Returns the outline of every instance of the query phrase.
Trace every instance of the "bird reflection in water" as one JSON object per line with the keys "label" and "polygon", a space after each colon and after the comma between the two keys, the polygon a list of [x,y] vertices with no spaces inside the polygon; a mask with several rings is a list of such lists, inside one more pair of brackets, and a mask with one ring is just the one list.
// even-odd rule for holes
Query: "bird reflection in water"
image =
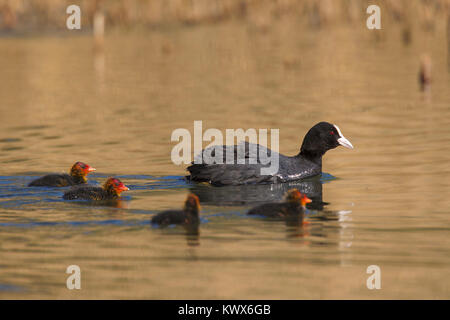
{"label": "bird reflection in water", "polygon": [[[72,203],[74,203],[91,207],[108,207],[120,209],[128,209],[129,205],[127,201],[121,198],[122,199],[117,199],[99,200],[85,201],[87,200],[76,201],[72,201]],[[122,211],[120,212],[124,212],[126,211]]]}
{"label": "bird reflection in water", "polygon": [[310,235],[308,230],[309,226],[309,222],[299,218],[300,217],[288,217],[285,219],[286,231],[286,237],[289,239],[302,238],[306,237]]}
{"label": "bird reflection in water", "polygon": [[199,224],[197,223],[195,224],[189,224],[184,226],[186,239],[188,246],[199,246],[200,244],[200,237]]}
{"label": "bird reflection in water", "polygon": [[216,187],[203,183],[191,183],[190,191],[198,196],[201,203],[218,206],[246,206],[262,204],[264,203],[280,201],[288,190],[295,188],[312,200],[312,202],[307,204],[307,209],[314,210],[323,210],[324,206],[328,204],[322,200],[322,183],[319,176],[299,181],[275,184],[262,184],[248,185],[228,186]]}
{"label": "bird reflection in water", "polygon": [[[349,223],[343,220],[352,211],[327,210],[326,207],[329,203],[323,201],[323,190],[321,177],[317,176],[309,179],[287,183],[229,186],[215,187],[205,183],[191,183],[190,192],[195,193],[203,204],[223,207],[232,206],[236,207],[241,206],[256,206],[267,203],[281,201],[288,190],[295,188],[312,200],[310,203],[306,203],[307,215],[307,222],[294,216],[283,219],[281,220],[286,226],[286,236],[288,239],[308,239],[306,244],[313,245],[336,245],[335,237],[341,238],[342,228]],[[343,245],[347,246],[347,239],[337,241]],[[347,233],[352,231],[350,229],[344,232]]]}

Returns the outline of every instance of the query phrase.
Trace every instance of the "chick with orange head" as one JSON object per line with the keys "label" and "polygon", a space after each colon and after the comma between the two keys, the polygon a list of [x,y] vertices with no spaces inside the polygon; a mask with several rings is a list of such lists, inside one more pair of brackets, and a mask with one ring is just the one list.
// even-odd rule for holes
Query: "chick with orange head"
{"label": "chick with orange head", "polygon": [[300,217],[303,222],[303,220],[306,204],[313,201],[303,194],[296,189],[292,189],[287,192],[285,197],[285,201],[277,203],[266,203],[255,207],[249,210],[247,214],[251,215],[255,215],[262,216],[270,218],[277,218]]}
{"label": "chick with orange head", "polygon": [[110,177],[112,178],[108,178],[102,187],[88,186],[80,186],[71,188],[71,189],[63,194],[63,199],[68,200],[108,200],[119,199],[123,191],[127,191],[130,189],[122,183],[118,178]]}
{"label": "chick with orange head", "polygon": [[96,169],[82,162],[77,162],[72,166],[69,174],[49,174],[34,180],[27,185],[30,186],[36,186],[59,187],[63,187],[84,184],[87,182],[87,175],[92,172],[96,170]]}
{"label": "chick with orange head", "polygon": [[189,194],[186,199],[184,205],[183,210],[170,210],[164,211],[154,216],[150,222],[154,225],[162,226],[173,225],[199,225],[199,216],[200,206],[198,197],[194,194]]}

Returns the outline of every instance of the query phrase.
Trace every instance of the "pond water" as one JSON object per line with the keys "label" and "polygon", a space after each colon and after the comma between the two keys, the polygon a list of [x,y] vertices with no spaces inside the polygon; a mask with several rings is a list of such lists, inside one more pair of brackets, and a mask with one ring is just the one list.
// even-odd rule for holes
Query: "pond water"
{"label": "pond water", "polygon": [[[450,298],[450,82],[445,31],[440,27],[432,33],[417,33],[410,44],[402,44],[400,28],[376,38],[369,30],[357,32],[348,28],[310,29],[291,23],[281,23],[262,33],[235,22],[161,31],[109,32],[102,50],[93,50],[92,40],[86,33],[77,36],[53,35],[0,38],[0,120],[0,298],[57,298],[218,299],[409,298]],[[288,186],[213,187],[185,182],[186,165],[175,166],[170,159],[172,131],[180,127],[192,131],[194,120],[203,120],[203,128],[280,128],[280,153],[295,155],[307,130],[321,120],[337,124],[356,149],[337,148],[328,152],[323,159],[323,176],[295,184],[321,198],[328,205],[307,210],[308,225],[298,228],[245,215],[246,209],[266,199],[279,200]],[[63,189],[25,187],[34,177],[52,172],[67,172],[74,161],[83,161],[97,168],[89,183],[102,183],[107,176],[116,175],[131,189],[114,207],[62,201]],[[198,194],[202,203],[200,234],[194,239],[181,228],[155,229],[148,223],[159,210],[180,208],[189,191]],[[417,80],[420,55],[427,51],[433,62],[433,83],[430,91],[420,92]],[[81,290],[66,289],[66,267],[77,264],[81,269]],[[366,285],[369,265],[379,265],[381,272],[381,290],[369,290]]]}

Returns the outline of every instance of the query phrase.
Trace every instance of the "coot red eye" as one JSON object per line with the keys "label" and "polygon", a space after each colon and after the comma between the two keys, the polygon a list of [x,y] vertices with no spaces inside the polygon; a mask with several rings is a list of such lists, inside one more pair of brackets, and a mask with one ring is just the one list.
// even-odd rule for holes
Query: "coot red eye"
{"label": "coot red eye", "polygon": [[334,132],[332,131],[329,132],[331,133],[329,134],[334,135]]}

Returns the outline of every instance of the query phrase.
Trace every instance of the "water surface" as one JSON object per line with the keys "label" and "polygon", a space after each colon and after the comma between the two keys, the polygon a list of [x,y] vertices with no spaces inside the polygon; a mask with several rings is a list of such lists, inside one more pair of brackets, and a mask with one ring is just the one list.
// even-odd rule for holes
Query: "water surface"
{"label": "water surface", "polygon": [[[399,33],[387,33],[376,41],[369,32],[351,32],[347,29],[307,29],[292,23],[280,24],[263,34],[236,22],[168,31],[114,32],[106,36],[104,51],[94,51],[89,35],[70,37],[48,35],[0,39],[0,120],[0,298],[133,298],[144,299],[205,298],[252,299],[371,298],[450,298],[450,107],[450,96],[445,33],[442,27],[429,34],[418,33],[410,45],[401,43]],[[325,120],[337,124],[356,149],[336,148],[324,156],[324,176],[298,185],[327,204],[307,210],[308,225],[302,228],[246,216],[246,209],[266,199],[279,200],[286,186],[213,187],[185,182],[186,168],[170,162],[171,132],[178,127],[193,130],[193,120],[203,120],[203,128],[280,128],[280,153],[296,155],[304,135],[314,123]],[[66,172],[75,161],[83,161],[99,169],[90,178],[90,183],[99,184],[114,174],[132,189],[115,205],[95,205],[61,200],[64,189],[25,187],[32,178],[51,172]],[[202,202],[202,220],[199,237],[192,239],[182,228],[154,229],[148,221],[159,210],[180,207],[189,191],[198,194]],[[419,57],[426,50],[433,59],[433,85],[429,92],[420,92],[417,81]],[[66,267],[79,264],[82,272],[82,290],[66,289]],[[367,290],[367,266],[379,265],[382,273],[382,290]]]}

